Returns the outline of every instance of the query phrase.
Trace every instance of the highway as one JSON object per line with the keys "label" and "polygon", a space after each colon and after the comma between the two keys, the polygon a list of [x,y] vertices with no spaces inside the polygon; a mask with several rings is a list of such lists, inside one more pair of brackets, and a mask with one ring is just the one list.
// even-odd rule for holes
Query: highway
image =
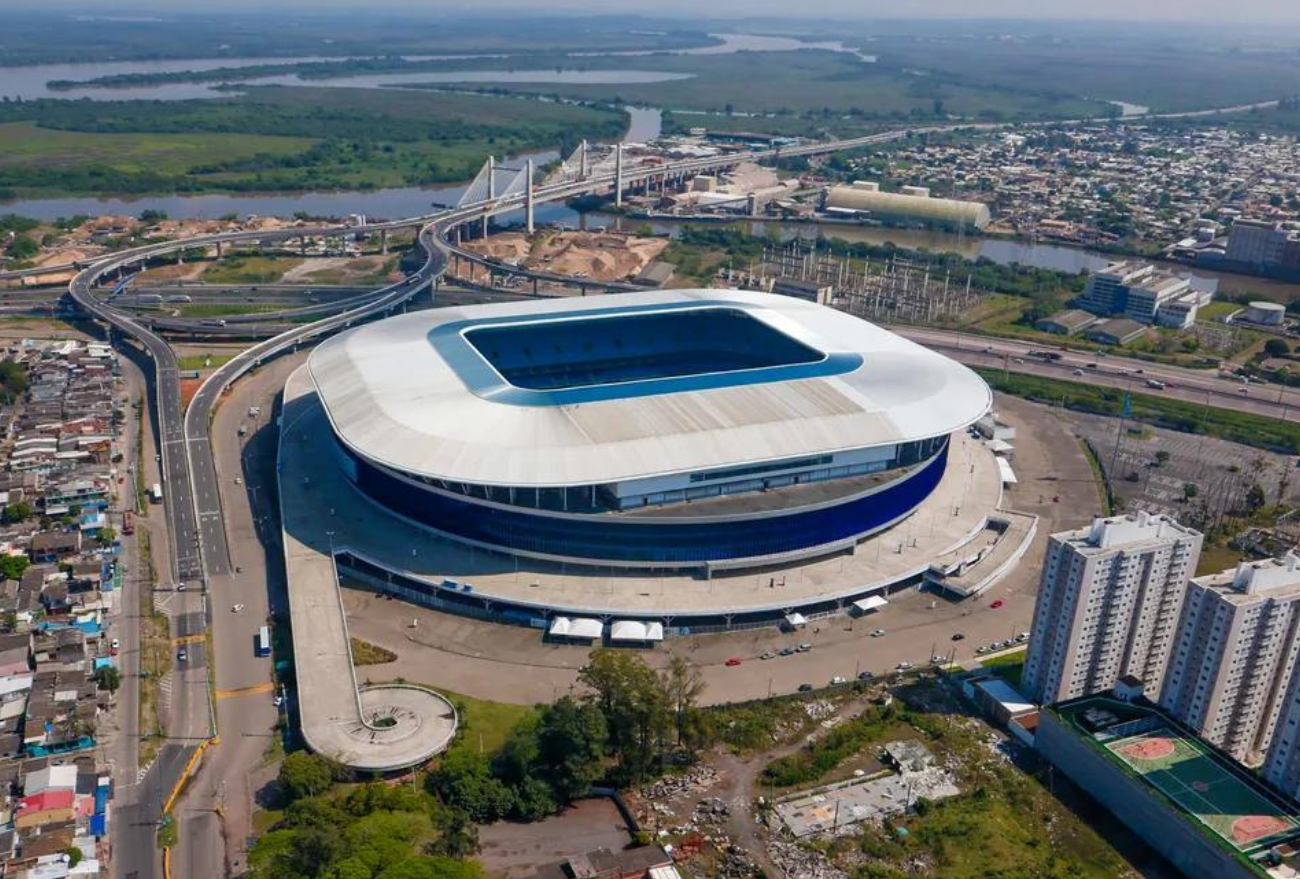
{"label": "highway", "polygon": [[[945,353],[969,365],[1006,368],[1010,371],[1091,385],[1124,388],[1137,392],[1291,421],[1300,421],[1300,391],[1277,385],[1246,384],[1210,369],[1202,370],[1159,364],[1097,351],[1097,346],[1069,348],[908,326],[892,326],[891,330],[914,341]],[[1030,351],[1054,351],[1061,355],[1061,360],[1051,361],[1029,356]],[[1147,386],[1148,378],[1166,384],[1163,390]]]}

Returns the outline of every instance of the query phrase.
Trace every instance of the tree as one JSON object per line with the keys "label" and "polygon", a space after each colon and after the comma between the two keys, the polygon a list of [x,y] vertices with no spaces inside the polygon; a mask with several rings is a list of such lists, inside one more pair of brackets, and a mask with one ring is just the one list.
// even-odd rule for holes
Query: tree
{"label": "tree", "polygon": [[11,580],[20,579],[23,573],[30,564],[30,560],[24,555],[0,555],[0,577]]}
{"label": "tree", "polygon": [[1264,352],[1270,357],[1278,358],[1287,356],[1292,352],[1286,340],[1274,338],[1268,340],[1264,346]]}
{"label": "tree", "polygon": [[323,793],[328,790],[335,778],[335,766],[328,759],[303,751],[297,751],[288,755],[281,764],[278,778],[279,782],[290,798],[294,800]]}
{"label": "tree", "polygon": [[697,701],[704,689],[703,679],[699,671],[680,655],[674,654],[669,667],[663,674],[662,678],[664,690],[674,714],[677,744],[681,746],[687,737],[687,731],[695,726],[693,722],[697,713]]}
{"label": "tree", "polygon": [[34,515],[35,511],[32,505],[24,501],[5,506],[0,517],[4,524],[12,524],[24,521]]}
{"label": "tree", "polygon": [[438,767],[429,776],[428,785],[450,808],[462,810],[477,823],[491,823],[507,815],[515,805],[515,799],[511,790],[499,779],[492,777],[487,756],[463,748],[451,750],[443,757]]}
{"label": "tree", "polygon": [[102,544],[106,545],[111,544],[116,540],[117,536],[116,530],[110,527],[106,527],[99,529],[98,538]]}
{"label": "tree", "polygon": [[459,859],[467,859],[478,853],[480,846],[478,829],[465,813],[457,810],[448,810],[448,816],[439,829],[438,839],[425,845],[425,853]]}
{"label": "tree", "polygon": [[1162,466],[1170,460],[1171,454],[1165,450],[1160,450],[1155,453],[1155,459],[1157,466]]}
{"label": "tree", "polygon": [[111,693],[115,691],[119,688],[121,679],[119,670],[116,666],[106,665],[96,670],[94,677],[99,688],[107,691]]}
{"label": "tree", "polygon": [[1185,483],[1183,486],[1184,501],[1189,501],[1196,497],[1200,492],[1199,486],[1194,483]]}
{"label": "tree", "polygon": [[606,717],[595,705],[579,703],[568,695],[543,710],[537,730],[539,772],[562,804],[587,795],[593,783],[603,775],[608,735]]}
{"label": "tree", "polygon": [[1263,507],[1266,501],[1264,489],[1258,482],[1252,484],[1246,495],[1245,502],[1247,510],[1252,513],[1257,511]]}
{"label": "tree", "polygon": [[619,759],[619,776],[628,781],[642,780],[661,764],[672,728],[672,718],[668,700],[658,677],[639,657],[625,652],[601,648],[592,652],[589,663],[581,669],[578,680],[593,691],[589,700],[600,707],[608,725],[610,746]]}

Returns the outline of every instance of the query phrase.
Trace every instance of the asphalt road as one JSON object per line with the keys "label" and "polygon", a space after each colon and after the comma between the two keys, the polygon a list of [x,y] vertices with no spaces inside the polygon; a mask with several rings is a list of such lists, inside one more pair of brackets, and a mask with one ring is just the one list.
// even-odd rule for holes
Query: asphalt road
{"label": "asphalt road", "polygon": [[[1130,389],[1136,393],[1142,393],[1293,421],[1300,421],[1300,391],[1274,385],[1244,384],[1238,380],[1222,377],[1215,370],[1199,370],[1156,364],[1112,354],[1098,355],[1095,348],[1066,350],[1047,345],[897,325],[891,330],[970,365],[1002,367],[1016,373],[1036,375],[1084,384]],[[1056,350],[1063,355],[1058,362],[1028,356],[1030,351]],[[1166,383],[1164,390],[1145,385],[1148,378]]]}

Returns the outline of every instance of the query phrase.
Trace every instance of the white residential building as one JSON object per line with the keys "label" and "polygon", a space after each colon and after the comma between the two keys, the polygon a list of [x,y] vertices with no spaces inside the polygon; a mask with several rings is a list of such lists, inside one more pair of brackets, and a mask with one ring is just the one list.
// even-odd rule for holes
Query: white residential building
{"label": "white residential building", "polygon": [[1247,765],[1258,765],[1269,747],[1300,652],[1300,560],[1291,554],[1283,559],[1246,563],[1222,573],[1193,579],[1187,585],[1178,632],[1159,699],[1161,707],[1216,746]]}
{"label": "white residential building", "polygon": [[1044,704],[1111,689],[1119,678],[1128,674],[1146,682],[1152,699],[1163,678],[1180,613],[1187,579],[1196,568],[1203,536],[1170,518],[1142,513],[1098,519],[1088,528],[1055,534],[1049,539],[1023,678],[1025,692]]}

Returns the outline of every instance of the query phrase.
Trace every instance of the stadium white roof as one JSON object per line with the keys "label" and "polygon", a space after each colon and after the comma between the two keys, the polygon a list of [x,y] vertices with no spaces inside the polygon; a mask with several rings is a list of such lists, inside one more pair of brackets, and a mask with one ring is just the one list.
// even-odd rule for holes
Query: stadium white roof
{"label": "stadium white roof", "polygon": [[[407,314],[353,329],[318,346],[309,359],[310,374],[337,435],[358,455],[401,472],[480,485],[535,487],[598,484],[887,445],[946,434],[970,425],[990,409],[991,393],[982,379],[962,365],[849,314],[790,297],[728,290],[674,290],[448,308]],[[820,352],[857,363],[854,368],[835,374],[633,396],[610,394],[600,399],[557,405],[519,405],[502,399],[514,391],[503,378],[491,393],[467,385],[459,364],[448,361],[432,341],[437,332],[483,320],[529,322],[572,319],[590,310],[662,308],[737,308]],[[496,373],[484,359],[474,369]]]}

